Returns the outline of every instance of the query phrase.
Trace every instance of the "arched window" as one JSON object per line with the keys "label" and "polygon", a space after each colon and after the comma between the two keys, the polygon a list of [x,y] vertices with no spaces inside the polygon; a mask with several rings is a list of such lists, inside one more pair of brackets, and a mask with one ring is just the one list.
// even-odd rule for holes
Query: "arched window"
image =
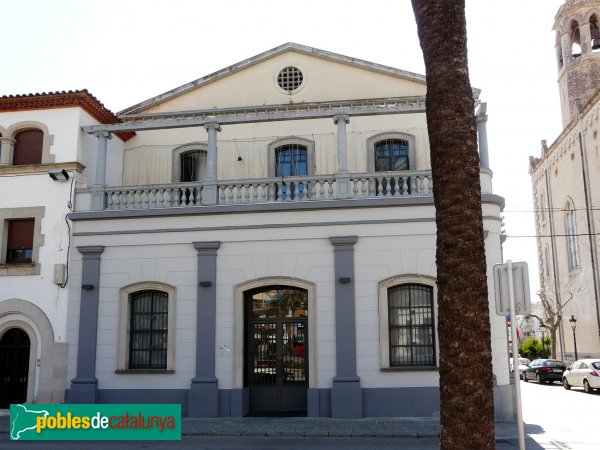
{"label": "arched window", "polygon": [[591,44],[591,48],[594,53],[600,51],[600,30],[597,17],[595,14],[590,17],[589,23],[590,23]]}
{"label": "arched window", "polygon": [[394,368],[437,367],[437,343],[436,332],[435,305],[436,287],[434,278],[423,275],[403,275],[392,277],[379,282],[380,364],[383,369]]}
{"label": "arched window", "polygon": [[174,368],[175,312],[175,288],[161,283],[147,282],[132,284],[120,290],[121,294],[119,321],[119,341],[118,350],[117,373],[122,373],[140,371],[157,371],[161,372],[170,371]]}
{"label": "arched window", "polygon": [[188,150],[190,151],[183,152],[179,155],[180,161],[180,170],[179,181],[186,182],[201,181],[206,177],[207,163],[207,153],[202,150]]}
{"label": "arched window", "polygon": [[36,129],[29,129],[20,132],[15,135],[15,140],[13,156],[13,165],[18,165],[41,164],[42,162],[43,144],[43,131]]}
{"label": "arched window", "polygon": [[374,143],[374,154],[375,170],[376,172],[387,171],[393,171],[408,170],[410,166],[409,161],[409,144],[407,140],[401,139],[384,139]]}
{"label": "arched window", "polygon": [[581,40],[580,35],[579,24],[575,21],[571,22],[570,35],[572,46],[571,53],[573,58],[577,58],[577,57],[581,56]]}
{"label": "arched window", "polygon": [[565,208],[566,212],[565,218],[566,222],[567,246],[569,262],[569,268],[572,270],[578,268],[580,264],[578,249],[577,238],[576,213],[574,205],[572,201],[568,200]]}
{"label": "arched window", "polygon": [[306,145],[296,144],[287,144],[275,148],[275,158],[276,162],[275,171],[275,176],[279,177],[292,176],[304,176],[308,175],[308,154]]}
{"label": "arched window", "polygon": [[173,160],[172,158],[173,173],[172,178],[173,182],[190,182],[201,181],[206,178],[207,172],[207,151],[206,144],[200,143],[188,143],[173,150]]}
{"label": "arched window", "polygon": [[419,284],[404,284],[388,288],[389,347],[390,367],[421,366],[435,366],[434,322],[433,317],[433,287]]}
{"label": "arched window", "polygon": [[142,291],[130,295],[129,356],[129,369],[167,369],[168,318],[168,296],[165,292],[157,291]]}

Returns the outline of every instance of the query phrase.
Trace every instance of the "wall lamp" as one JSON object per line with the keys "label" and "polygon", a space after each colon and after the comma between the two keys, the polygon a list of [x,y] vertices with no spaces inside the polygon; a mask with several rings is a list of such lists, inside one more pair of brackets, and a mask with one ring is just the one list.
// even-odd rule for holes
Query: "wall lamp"
{"label": "wall lamp", "polygon": [[203,281],[199,282],[199,284],[201,287],[210,287],[212,285],[211,281]]}
{"label": "wall lamp", "polygon": [[64,169],[53,169],[48,172],[48,174],[52,180],[64,182],[69,180],[69,176],[68,172]]}
{"label": "wall lamp", "polygon": [[84,290],[93,290],[94,287],[93,284],[82,284],[81,288]]}

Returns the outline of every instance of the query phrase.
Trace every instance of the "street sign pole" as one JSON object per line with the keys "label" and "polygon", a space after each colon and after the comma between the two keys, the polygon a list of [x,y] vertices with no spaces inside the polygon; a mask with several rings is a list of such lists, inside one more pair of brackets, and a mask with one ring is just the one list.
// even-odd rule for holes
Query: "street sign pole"
{"label": "street sign pole", "polygon": [[513,282],[513,270],[512,261],[508,259],[507,263],[508,293],[509,297],[511,320],[511,333],[512,345],[513,363],[515,383],[517,414],[519,441],[519,450],[525,450],[524,426],[523,422],[520,383],[520,378],[517,377],[519,373],[517,336],[516,329],[516,313]]}

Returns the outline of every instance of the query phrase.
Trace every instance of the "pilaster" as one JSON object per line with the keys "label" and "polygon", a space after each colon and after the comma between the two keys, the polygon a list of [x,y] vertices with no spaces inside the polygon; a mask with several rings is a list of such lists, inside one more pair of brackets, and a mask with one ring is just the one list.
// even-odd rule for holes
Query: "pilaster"
{"label": "pilaster", "polygon": [[356,326],[354,270],[354,246],[357,241],[358,236],[338,236],[329,238],[334,248],[335,298],[336,352],[336,375],[333,380],[333,384],[331,392],[331,418],[361,418],[363,414],[362,391],[359,378],[356,372]]}
{"label": "pilaster", "polygon": [[197,325],[196,332],[196,375],[191,381],[191,385],[188,395],[188,417],[218,417],[218,381],[215,375],[216,317],[216,289],[217,281],[216,276],[217,252],[221,242],[215,241],[208,242],[193,242],[194,247],[197,251],[197,314],[196,321]]}
{"label": "pilaster", "polygon": [[85,246],[76,248],[82,255],[82,278],[79,320],[79,329],[77,355],[77,368],[76,377],[71,380],[71,388],[68,395],[68,403],[96,403],[98,398],[98,381],[96,377],[96,359],[97,337],[101,256],[104,250],[104,246]]}

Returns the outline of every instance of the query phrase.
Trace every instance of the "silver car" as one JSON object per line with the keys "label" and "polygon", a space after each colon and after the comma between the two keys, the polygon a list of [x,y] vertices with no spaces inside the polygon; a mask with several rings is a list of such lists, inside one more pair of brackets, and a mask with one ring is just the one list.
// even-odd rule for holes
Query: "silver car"
{"label": "silver car", "polygon": [[583,387],[584,391],[588,393],[592,393],[594,389],[600,389],[600,359],[583,359],[575,362],[564,372],[562,381],[565,389],[571,389],[571,387]]}
{"label": "silver car", "polygon": [[[522,378],[523,369],[524,370],[528,367],[531,362],[528,358],[518,357],[518,362],[519,378]],[[509,361],[510,365],[510,368],[511,372],[514,372],[513,365],[513,361],[512,357]]]}

